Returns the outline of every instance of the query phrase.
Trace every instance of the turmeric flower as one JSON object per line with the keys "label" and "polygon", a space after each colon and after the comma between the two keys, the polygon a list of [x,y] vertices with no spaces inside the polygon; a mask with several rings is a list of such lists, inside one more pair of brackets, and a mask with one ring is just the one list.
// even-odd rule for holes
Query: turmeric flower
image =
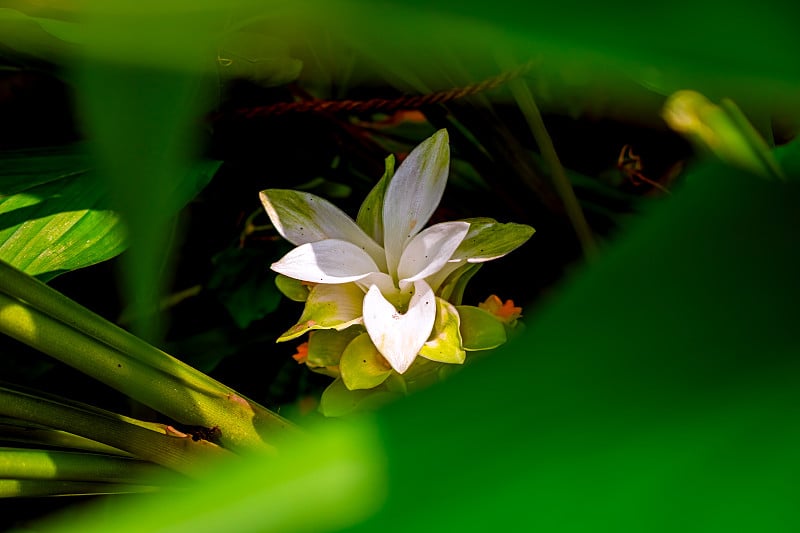
{"label": "turmeric flower", "polygon": [[[452,291],[453,281],[465,271],[465,266],[501,257],[525,242],[533,233],[533,228],[518,224],[501,224],[490,219],[444,222],[424,228],[441,200],[449,172],[449,151],[447,130],[440,130],[413,150],[392,176],[393,158],[387,159],[387,172],[366,198],[355,220],[324,199],[305,192],[273,189],[261,191],[261,200],[276,230],[296,247],[271,266],[272,270],[289,278],[312,284],[301,320],[278,340],[290,340],[312,329],[333,329],[341,331],[354,325],[363,325],[372,345],[397,373],[404,374],[418,355],[426,356],[425,344],[447,333],[441,330],[458,323],[458,311],[447,301],[446,292]],[[365,339],[358,339],[358,346],[364,345]]]}

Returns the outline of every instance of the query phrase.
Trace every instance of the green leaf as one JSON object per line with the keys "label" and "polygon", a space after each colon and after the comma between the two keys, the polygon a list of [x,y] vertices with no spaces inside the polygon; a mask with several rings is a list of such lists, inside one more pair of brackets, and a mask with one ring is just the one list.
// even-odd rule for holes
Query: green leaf
{"label": "green leaf", "polygon": [[364,292],[353,283],[339,285],[333,285],[319,284],[313,287],[306,302],[301,316],[298,322],[278,338],[278,343],[294,339],[311,330],[333,329],[340,331],[362,321],[362,307]]}
{"label": "green leaf", "polygon": [[[0,153],[0,258],[23,271],[47,281],[62,273],[105,261],[121,253],[127,247],[125,226],[117,213],[110,210],[110,200],[105,188],[98,182],[85,144],[20,150]],[[167,205],[171,212],[177,211],[209,181],[221,162],[202,161],[195,165],[185,179],[180,181],[170,193]]]}
{"label": "green leaf", "polygon": [[490,218],[472,218],[464,220],[470,224],[469,231],[451,259],[465,259],[469,262],[474,263],[484,262],[502,257],[525,243],[535,232],[534,228],[524,224],[510,223],[500,223]]}
{"label": "green leaf", "polygon": [[281,293],[292,301],[301,302],[305,302],[308,298],[310,288],[300,280],[288,277],[278,273],[275,278],[275,285]]}
{"label": "green leaf", "polygon": [[382,177],[367,196],[360,207],[356,220],[357,224],[371,237],[379,244],[383,246],[383,237],[384,235],[382,213],[383,213],[383,205],[386,189],[394,173],[395,160],[393,155],[389,155],[385,160],[385,171]]}
{"label": "green leaf", "polygon": [[457,309],[444,299],[436,297],[437,313],[433,328],[432,338],[427,341],[418,354],[427,359],[445,363],[462,364],[465,360],[466,354],[462,346],[462,341],[459,328],[460,324],[460,318]]}
{"label": "green leaf", "polygon": [[340,360],[345,349],[352,340],[363,332],[363,328],[357,326],[353,326],[341,331],[331,330],[322,330],[312,331],[309,335],[307,364],[311,367],[328,367],[340,365]]}
{"label": "green leaf", "polygon": [[505,328],[502,322],[490,313],[474,306],[456,306],[461,320],[460,328],[464,349],[468,351],[477,351],[495,348],[505,343],[507,339]]}
{"label": "green leaf", "polygon": [[378,351],[367,333],[362,333],[348,344],[341,356],[340,365],[341,376],[344,384],[350,390],[371,389],[383,383],[393,371],[391,367],[384,357]]}
{"label": "green leaf", "polygon": [[270,257],[262,250],[231,248],[216,255],[213,260],[216,269],[208,282],[208,286],[223,304],[239,328],[244,329],[252,322],[262,318],[276,309],[280,301],[280,295],[270,273],[264,266]]}
{"label": "green leaf", "polygon": [[350,390],[345,386],[343,380],[339,377],[326,388],[321,397],[319,410],[322,414],[328,417],[338,417],[362,411],[371,411],[404,395],[394,392],[390,392],[383,387],[372,389]]}
{"label": "green leaf", "polygon": [[79,38],[79,24],[50,19],[30,16],[18,10],[7,8],[0,8],[0,35],[2,35],[2,44],[17,51],[49,60],[66,57],[75,52],[75,47],[68,42],[74,38]]}
{"label": "green leaf", "polygon": [[295,80],[300,74],[303,65],[302,61],[290,57],[288,44],[270,35],[255,32],[241,31],[230,34],[224,38],[218,53],[217,61],[220,74],[227,78],[246,79],[264,87],[271,87],[285,84]]}
{"label": "green leaf", "polygon": [[3,163],[0,167],[0,258],[23,271],[46,281],[62,273],[110,259],[125,250],[125,229],[119,215],[109,210],[108,198],[89,171],[89,158],[81,146],[25,150],[0,154]]}
{"label": "green leaf", "polygon": [[466,262],[447,276],[437,292],[438,296],[450,302],[455,305],[460,305],[462,301],[464,291],[468,282],[475,275],[482,265],[481,263],[466,263]]}

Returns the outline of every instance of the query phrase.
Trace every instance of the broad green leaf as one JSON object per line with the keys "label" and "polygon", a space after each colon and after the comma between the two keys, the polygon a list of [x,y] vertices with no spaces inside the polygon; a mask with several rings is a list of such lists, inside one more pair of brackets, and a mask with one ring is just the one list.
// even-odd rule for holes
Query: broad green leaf
{"label": "broad green leaf", "polygon": [[385,170],[383,176],[371,190],[361,205],[356,220],[357,224],[380,245],[383,245],[384,230],[383,227],[383,202],[387,186],[394,173],[395,160],[393,155],[390,154],[385,160]]}
{"label": "broad green leaf", "polygon": [[462,346],[462,341],[460,331],[460,320],[458,310],[451,304],[442,298],[436,297],[437,313],[434,324],[432,336],[420,350],[419,355],[432,361],[447,363],[462,364],[465,360],[466,354]]}
{"label": "broad green leaf", "polygon": [[[59,274],[107,260],[121,253],[127,247],[125,226],[119,215],[111,210],[109,197],[93,170],[86,144],[69,146],[22,150],[0,153],[0,258],[23,271],[47,281]],[[220,163],[216,162],[201,162],[194,167],[189,175],[172,190],[167,204],[172,212],[177,211],[210,180]]]}
{"label": "broad green leaf", "polygon": [[464,350],[471,351],[485,350],[498,347],[506,342],[507,336],[503,323],[489,312],[474,306],[456,306],[461,320],[460,329]]}
{"label": "broad green leaf", "polygon": [[245,79],[265,87],[271,87],[285,84],[295,80],[300,74],[303,65],[302,61],[291,57],[289,51],[287,43],[267,34],[245,31],[240,31],[228,35],[224,37],[218,52],[217,62],[221,76],[228,78]]}
{"label": "broad green leaf", "polygon": [[473,218],[464,220],[470,224],[469,231],[464,239],[452,257],[453,260],[459,259],[466,260],[471,263],[478,263],[500,258],[522,245],[535,233],[535,229],[524,224],[510,223],[500,223],[490,218]]}
{"label": "broad green leaf", "polygon": [[340,417],[358,412],[371,411],[395,399],[402,397],[401,393],[389,392],[383,385],[373,389],[349,390],[340,377],[334,381],[326,388],[321,397],[319,410],[322,414],[328,417]]}
{"label": "broad green leaf", "polygon": [[371,389],[383,383],[392,372],[391,366],[375,347],[367,333],[363,333],[351,341],[343,351],[339,365],[343,382],[348,390]]}
{"label": "broad green leaf", "polygon": [[56,149],[30,150],[0,154],[0,258],[19,269],[46,281],[62,273],[110,259],[125,250],[125,228],[118,214],[110,211],[107,196],[89,172],[89,161],[84,150],[75,146]]}
{"label": "broad green leaf", "polygon": [[341,331],[331,330],[318,330],[310,332],[308,339],[308,353],[307,364],[311,367],[330,367],[339,365],[343,352],[352,340],[363,333],[363,328],[357,326],[353,326]]}

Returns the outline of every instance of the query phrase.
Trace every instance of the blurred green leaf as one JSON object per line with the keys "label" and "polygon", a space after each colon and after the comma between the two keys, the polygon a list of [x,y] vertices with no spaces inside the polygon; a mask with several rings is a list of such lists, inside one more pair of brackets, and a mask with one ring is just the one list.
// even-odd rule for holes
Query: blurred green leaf
{"label": "blurred green leaf", "polygon": [[[529,327],[524,335],[490,357],[477,361],[447,382],[385,408],[380,418],[390,462],[391,497],[379,515],[350,531],[524,530],[529,531],[759,531],[792,532],[800,517],[796,501],[800,432],[795,422],[800,400],[796,383],[800,342],[797,336],[800,258],[796,229],[800,224],[800,188],[796,182],[768,182],[722,165],[705,165],[669,201],[653,205],[646,217],[591,265],[573,275],[546,307],[527,314]],[[420,490],[437,498],[420,498]],[[420,449],[447,451],[421,454]]]}
{"label": "blurred green leaf", "polygon": [[221,43],[217,59],[221,75],[228,78],[246,79],[265,87],[271,87],[288,83],[295,80],[299,76],[303,65],[302,61],[290,57],[288,44],[267,34],[244,31],[239,31],[226,36]]}
{"label": "blurred green leaf", "polygon": [[787,175],[787,179],[796,179],[800,178],[800,137],[796,137],[793,141],[774,149],[773,153],[778,162],[785,171]]}
{"label": "blurred green leaf", "polygon": [[67,58],[76,52],[72,39],[80,39],[79,24],[57,20],[30,16],[16,9],[0,8],[0,43],[14,50],[50,61]]}
{"label": "blurred green leaf", "polygon": [[682,90],[671,95],[664,105],[663,116],[669,126],[689,139],[702,152],[713,154],[725,163],[742,168],[766,178],[783,178],[784,175],[763,137],[758,133],[734,102],[728,99],[723,99],[720,105],[715,105],[704,96],[696,91]]}
{"label": "blurred green leaf", "polygon": [[333,531],[362,520],[376,509],[385,498],[385,465],[374,428],[366,421],[349,421],[327,428],[318,428],[309,435],[296,439],[279,455],[255,455],[209,468],[206,479],[200,483],[174,484],[181,490],[135,499],[117,499],[93,502],[96,506],[77,506],[65,515],[54,517],[36,527],[37,531],[90,533],[114,531],[119,533],[228,531],[245,532],[320,532]]}

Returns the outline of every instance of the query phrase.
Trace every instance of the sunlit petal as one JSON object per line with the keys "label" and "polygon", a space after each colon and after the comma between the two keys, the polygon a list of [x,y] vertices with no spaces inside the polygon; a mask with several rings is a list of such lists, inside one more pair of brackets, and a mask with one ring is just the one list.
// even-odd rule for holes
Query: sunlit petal
{"label": "sunlit petal", "polygon": [[346,283],[361,279],[378,270],[377,266],[370,256],[355,244],[337,239],[330,239],[317,242],[304,244],[293,249],[277,262],[271,265],[272,270],[289,277],[309,282],[332,284]]}
{"label": "sunlit petal", "polygon": [[433,290],[423,281],[414,281],[415,293],[410,299],[408,310],[402,315],[391,303],[387,301],[376,286],[371,287],[365,296],[363,308],[364,324],[371,339],[376,348],[397,372],[402,374],[407,370],[431,334],[436,316],[436,304]]}
{"label": "sunlit petal", "polygon": [[383,207],[384,242],[389,274],[395,274],[405,244],[424,227],[440,202],[447,180],[449,165],[449,156],[448,135],[446,130],[440,130],[415,148],[402,163],[391,180],[386,190]]}
{"label": "sunlit petal", "polygon": [[269,189],[260,192],[260,198],[269,217],[276,230],[290,242],[297,246],[329,239],[337,239],[351,242],[366,251],[381,268],[385,267],[385,256],[381,247],[372,239],[346,214],[337,207],[321,197],[305,192],[280,189]]}
{"label": "sunlit petal", "polygon": [[401,290],[405,283],[425,278],[440,270],[448,261],[466,235],[469,229],[469,223],[457,221],[437,224],[426,229],[418,234],[409,241],[402,253],[398,268],[398,275]]}

